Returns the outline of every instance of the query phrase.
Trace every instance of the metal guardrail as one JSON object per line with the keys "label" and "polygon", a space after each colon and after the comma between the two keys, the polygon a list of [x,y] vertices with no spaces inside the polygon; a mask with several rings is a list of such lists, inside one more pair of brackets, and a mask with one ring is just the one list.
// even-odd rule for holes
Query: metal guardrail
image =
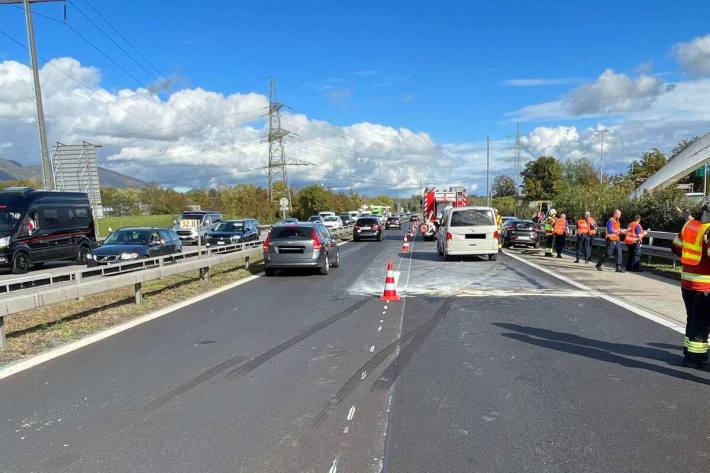
{"label": "metal guardrail", "polygon": [[[243,258],[247,268],[251,258],[261,256],[263,239],[251,242],[220,246],[200,247],[194,252],[182,253],[103,266],[29,276],[0,285],[0,293],[3,297],[0,301],[0,349],[5,345],[4,318],[17,313],[110,290],[133,286],[135,302],[140,305],[143,296],[142,283],[192,271],[199,271],[200,277],[204,279],[208,278],[210,267]],[[352,228],[347,228],[331,231],[332,235],[339,239],[344,239],[352,235]],[[28,291],[28,289],[42,287],[42,291]],[[262,226],[265,230],[271,226]]]}
{"label": "metal guardrail", "polygon": [[[678,257],[672,253],[670,246],[670,242],[675,238],[676,234],[671,232],[649,231],[647,237],[643,238],[646,243],[642,243],[642,256],[656,257],[670,260],[675,262],[680,261]],[[597,236],[593,238],[592,243],[595,246],[605,247],[606,243],[605,234],[607,230],[603,227],[599,227]],[[576,225],[569,225],[570,233],[567,238],[568,245],[576,245]],[[665,241],[669,242],[669,246],[658,246],[653,244],[660,241]],[[622,251],[627,252],[626,245],[622,245]]]}

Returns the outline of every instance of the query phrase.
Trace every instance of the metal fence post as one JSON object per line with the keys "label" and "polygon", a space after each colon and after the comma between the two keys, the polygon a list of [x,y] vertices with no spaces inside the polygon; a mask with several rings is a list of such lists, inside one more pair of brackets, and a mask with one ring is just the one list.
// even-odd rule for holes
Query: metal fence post
{"label": "metal fence post", "polygon": [[5,333],[4,316],[0,316],[0,348],[4,348],[5,346]]}
{"label": "metal fence post", "polygon": [[[653,246],[653,242],[654,240],[653,236],[649,236],[649,246]],[[650,253],[647,260],[648,264],[652,264],[652,256]]]}
{"label": "metal fence post", "polygon": [[143,300],[142,284],[143,283],[139,282],[134,284],[134,288],[135,304],[141,304]]}

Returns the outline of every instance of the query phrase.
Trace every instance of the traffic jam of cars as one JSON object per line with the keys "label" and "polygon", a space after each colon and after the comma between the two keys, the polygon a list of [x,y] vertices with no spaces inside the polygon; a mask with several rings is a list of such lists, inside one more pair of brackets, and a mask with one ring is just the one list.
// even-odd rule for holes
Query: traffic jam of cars
{"label": "traffic jam of cars", "polygon": [[283,218],[272,225],[269,233],[263,232],[259,221],[253,218],[225,219],[220,211],[185,210],[175,219],[172,228],[143,226],[122,227],[112,231],[102,240],[96,238],[95,218],[87,195],[83,193],[44,191],[18,187],[0,190],[0,264],[15,274],[22,274],[50,262],[66,262],[94,267],[172,255],[183,252],[188,245],[212,248],[262,241],[266,275],[290,268],[313,268],[324,274],[340,265],[340,255],[334,235],[348,228],[352,233],[352,241],[384,241],[386,230],[401,230],[407,227],[414,228],[424,241],[436,241],[436,251],[441,258],[473,256],[496,260],[499,249],[519,246],[537,248],[542,235],[541,225],[530,220],[501,216],[491,207],[469,206],[465,190],[461,186],[440,190],[435,187],[425,188],[422,197],[421,212],[357,211],[342,212],[322,211],[302,221],[294,217]]}

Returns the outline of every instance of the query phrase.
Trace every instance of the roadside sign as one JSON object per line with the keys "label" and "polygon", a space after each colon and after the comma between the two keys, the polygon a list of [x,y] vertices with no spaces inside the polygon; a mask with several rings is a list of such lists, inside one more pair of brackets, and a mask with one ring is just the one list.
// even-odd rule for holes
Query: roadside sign
{"label": "roadside sign", "polygon": [[282,197],[279,201],[280,207],[283,208],[288,208],[289,206],[289,199],[285,197]]}

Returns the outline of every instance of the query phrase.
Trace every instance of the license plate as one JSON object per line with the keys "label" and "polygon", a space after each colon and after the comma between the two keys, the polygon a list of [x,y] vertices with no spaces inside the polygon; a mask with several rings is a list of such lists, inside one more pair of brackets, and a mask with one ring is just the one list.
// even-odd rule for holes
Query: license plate
{"label": "license plate", "polygon": [[522,240],[528,240],[531,238],[528,236],[524,236],[520,235],[522,236],[517,236],[517,239]]}
{"label": "license plate", "polygon": [[361,227],[361,230],[371,230],[371,227]]}
{"label": "license plate", "polygon": [[223,241],[218,241],[217,244],[220,245],[225,245],[225,242]]}

